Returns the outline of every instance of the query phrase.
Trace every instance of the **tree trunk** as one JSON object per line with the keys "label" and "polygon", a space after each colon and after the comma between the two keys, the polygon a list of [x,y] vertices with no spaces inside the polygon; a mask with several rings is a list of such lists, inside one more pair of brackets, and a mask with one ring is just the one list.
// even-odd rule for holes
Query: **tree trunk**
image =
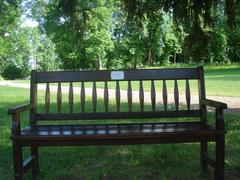
{"label": "tree trunk", "polygon": [[176,52],[174,52],[174,64],[176,64]]}
{"label": "tree trunk", "polygon": [[101,57],[102,56],[98,55],[97,60],[97,70],[101,70],[102,68],[102,64]]}
{"label": "tree trunk", "polygon": [[133,69],[136,69],[137,67],[137,63],[134,59]]}
{"label": "tree trunk", "polygon": [[151,65],[152,63],[152,52],[150,47],[148,55],[148,64]]}

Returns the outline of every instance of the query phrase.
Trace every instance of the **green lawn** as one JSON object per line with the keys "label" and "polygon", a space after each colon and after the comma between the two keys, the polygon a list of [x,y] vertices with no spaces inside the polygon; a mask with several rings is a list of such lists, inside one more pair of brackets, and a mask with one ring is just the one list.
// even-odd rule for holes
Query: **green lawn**
{"label": "green lawn", "polygon": [[[206,87],[207,95],[220,96],[225,96],[240,97],[239,91],[240,87],[240,65],[232,65],[216,66],[210,65],[212,66],[206,66],[205,69],[205,73]],[[195,81],[190,81],[190,85],[191,91],[192,93],[196,94],[198,89],[197,82]],[[185,81],[181,80],[177,82],[179,82],[179,91],[184,94],[185,88]],[[173,93],[174,82],[172,81],[167,81],[167,85],[168,89],[169,92]],[[161,92],[162,88],[162,81],[155,81],[155,86],[157,91]],[[144,90],[149,91],[151,86],[149,81],[144,81]],[[132,85],[132,89],[134,90],[138,90],[139,88],[139,82],[133,82]],[[122,81],[120,84],[121,89],[127,89],[127,82]],[[104,88],[104,83],[100,82],[96,84],[98,88]],[[108,84],[109,88],[114,89],[115,87],[115,83],[111,82]],[[18,80],[15,82],[29,83],[29,81],[27,80]],[[86,87],[92,87],[92,83],[88,83],[87,82]],[[186,65],[181,65],[181,67],[192,67],[194,66]],[[74,83],[74,86],[80,86],[80,84],[78,83]],[[68,86],[69,84],[64,82],[63,86]],[[160,68],[158,67],[153,67],[156,68]],[[172,66],[170,67],[174,67],[176,66]]]}
{"label": "green lawn", "polygon": [[[199,161],[199,144],[195,143],[191,144],[142,145],[120,146],[84,147],[68,147],[40,148],[40,179],[90,179],[190,179],[211,179],[213,174],[211,167],[205,175],[201,175]],[[20,104],[28,103],[29,99],[29,90],[6,87],[0,87],[1,100],[0,109],[0,179],[6,180],[13,179],[12,154],[10,136],[11,121],[6,112],[8,108]],[[227,135],[226,136],[226,179],[238,179],[240,176],[240,120],[240,116],[234,116],[229,114],[225,115]],[[28,112],[23,115],[23,127],[28,123],[27,118]],[[210,152],[214,153],[214,144],[210,144]],[[43,97],[40,101],[40,108],[43,109]],[[213,121],[213,114],[209,114],[210,120]],[[28,173],[25,179],[30,179],[30,174]],[[29,150],[25,149],[25,157]],[[65,103],[64,107],[66,111],[67,106]],[[45,95],[41,91],[40,96]]]}

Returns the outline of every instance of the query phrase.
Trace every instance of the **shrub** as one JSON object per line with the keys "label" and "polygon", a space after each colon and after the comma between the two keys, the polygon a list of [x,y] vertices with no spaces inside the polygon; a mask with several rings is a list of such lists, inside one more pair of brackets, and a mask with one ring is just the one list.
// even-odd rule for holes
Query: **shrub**
{"label": "shrub", "polygon": [[13,64],[9,64],[8,65],[7,64],[3,70],[3,71],[2,75],[4,79],[11,80],[19,78],[23,78],[29,75],[29,71],[30,72],[27,66],[18,67],[17,65]]}

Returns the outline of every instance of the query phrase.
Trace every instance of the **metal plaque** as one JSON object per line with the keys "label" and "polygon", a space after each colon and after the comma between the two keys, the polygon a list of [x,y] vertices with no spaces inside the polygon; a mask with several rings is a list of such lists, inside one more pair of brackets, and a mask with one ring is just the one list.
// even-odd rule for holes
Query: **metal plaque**
{"label": "metal plaque", "polygon": [[124,79],[124,72],[122,71],[112,71],[111,74],[111,79],[114,80],[120,80]]}

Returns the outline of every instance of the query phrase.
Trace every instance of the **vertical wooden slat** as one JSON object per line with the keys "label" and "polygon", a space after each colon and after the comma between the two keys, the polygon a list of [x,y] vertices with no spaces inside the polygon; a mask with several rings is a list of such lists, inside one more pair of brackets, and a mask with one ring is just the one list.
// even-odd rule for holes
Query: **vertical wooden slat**
{"label": "vertical wooden slat", "polygon": [[37,112],[37,89],[36,76],[36,72],[37,74],[36,70],[32,70],[31,75],[30,91],[30,104],[33,104],[34,106],[34,108],[30,110],[30,124],[32,128],[36,123],[35,116],[35,115]]}
{"label": "vertical wooden slat", "polygon": [[199,94],[199,103],[201,112],[200,120],[205,124],[207,123],[207,112],[206,105],[200,103],[202,101],[200,100],[206,99],[205,84],[204,74],[204,70],[202,66],[200,66],[199,68],[198,66],[199,74],[198,86]]}
{"label": "vertical wooden slat", "polygon": [[13,163],[14,167],[15,179],[20,179],[18,180],[24,179],[23,177],[24,173],[23,162],[23,149],[20,143],[14,142],[14,140],[12,144],[13,150]]}
{"label": "vertical wooden slat", "polygon": [[61,84],[59,81],[58,85],[57,96],[57,105],[58,113],[61,113],[62,101],[62,95]]}
{"label": "vertical wooden slat", "polygon": [[163,99],[164,111],[167,111],[167,109],[168,98],[167,91],[166,82],[167,81],[163,80],[163,84],[162,95]]}
{"label": "vertical wooden slat", "polygon": [[93,84],[92,95],[92,102],[93,112],[96,112],[97,102],[97,94],[96,87],[96,83],[94,80]]}
{"label": "vertical wooden slat", "polygon": [[116,81],[116,95],[115,93],[116,101],[116,109],[118,113],[120,110],[120,90],[119,81]]}
{"label": "vertical wooden slat", "polygon": [[46,86],[45,99],[46,114],[47,113],[49,113],[50,101],[50,90],[49,83],[47,83]]}
{"label": "vertical wooden slat", "polygon": [[108,112],[109,96],[108,91],[108,85],[107,81],[105,81],[104,92],[104,98],[105,112]]}
{"label": "vertical wooden slat", "polygon": [[81,82],[81,93],[80,97],[81,105],[81,111],[84,112],[85,110],[85,89],[84,82]]}
{"label": "vertical wooden slat", "polygon": [[155,111],[156,102],[156,98],[155,87],[154,80],[151,80],[151,99],[152,107],[152,111]]}
{"label": "vertical wooden slat", "polygon": [[72,82],[70,82],[69,91],[69,112],[72,113],[73,111],[73,86]]}
{"label": "vertical wooden slat", "polygon": [[185,96],[186,94],[187,109],[190,110],[190,107],[191,103],[190,105],[191,97],[190,88],[189,84],[189,80],[187,78],[186,83],[186,90],[185,94],[186,92]]}
{"label": "vertical wooden slat", "polygon": [[176,111],[180,110],[179,109],[179,93],[177,80],[174,80],[174,93],[175,107]]}
{"label": "vertical wooden slat", "polygon": [[139,95],[140,107],[140,111],[143,112],[144,110],[144,92],[142,80],[140,80],[139,91]]}
{"label": "vertical wooden slat", "polygon": [[128,81],[128,88],[127,92],[128,100],[128,107],[130,113],[132,110],[132,92],[131,81]]}
{"label": "vertical wooden slat", "polygon": [[[201,112],[200,117],[200,119],[203,124],[207,124],[207,110],[206,105],[200,103],[202,99],[206,99],[205,87],[204,70],[202,66],[201,66],[199,67],[198,68],[199,78],[198,82],[199,98],[199,107]],[[204,162],[204,154],[208,152],[208,142],[206,140],[202,140],[204,141],[201,141],[200,150],[201,153],[200,156],[202,167],[205,168],[207,167],[207,164],[205,160]]]}

